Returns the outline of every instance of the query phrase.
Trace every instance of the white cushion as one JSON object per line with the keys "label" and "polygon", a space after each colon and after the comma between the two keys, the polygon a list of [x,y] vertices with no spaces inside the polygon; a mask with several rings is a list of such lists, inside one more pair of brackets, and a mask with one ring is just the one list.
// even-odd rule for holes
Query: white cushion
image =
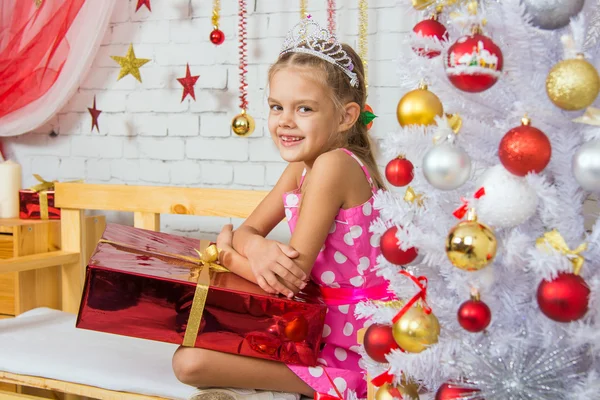
{"label": "white cushion", "polygon": [[15,318],[0,320],[0,370],[11,373],[35,376],[71,382],[113,390],[163,397],[173,399],[187,399],[196,389],[178,382],[172,370],[171,358],[178,345],[133,338],[85,330],[75,328],[76,315],[46,308],[39,308],[27,312]]}

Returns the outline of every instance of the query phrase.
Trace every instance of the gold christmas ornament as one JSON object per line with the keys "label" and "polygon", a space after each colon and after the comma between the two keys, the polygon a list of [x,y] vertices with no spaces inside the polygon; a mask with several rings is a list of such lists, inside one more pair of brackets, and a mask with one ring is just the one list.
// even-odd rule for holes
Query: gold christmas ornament
{"label": "gold christmas ornament", "polygon": [[232,119],[231,127],[233,131],[236,135],[244,137],[244,136],[248,136],[252,134],[255,128],[255,123],[253,118],[248,114],[244,111],[236,116]]}
{"label": "gold christmas ornament", "polygon": [[463,270],[472,271],[480,270],[492,262],[496,254],[497,246],[497,240],[492,230],[485,225],[478,222],[474,210],[470,210],[466,220],[459,223],[451,229],[447,237],[446,244],[446,253],[451,263],[455,266]]}
{"label": "gold christmas ornament", "polygon": [[597,96],[600,90],[600,78],[597,71],[594,66],[584,59],[583,55],[580,54],[575,58],[564,60],[555,65],[550,71],[546,80],[546,88],[547,94],[551,101],[558,107],[564,110],[571,111],[584,109],[593,103]]}
{"label": "gold christmas ornament", "polygon": [[418,386],[414,383],[410,382],[402,385],[394,386],[388,383],[386,383],[379,388],[375,394],[375,400],[396,400],[400,399],[407,400],[419,400],[418,390]]}
{"label": "gold christmas ornament", "polygon": [[397,118],[399,123],[402,127],[413,124],[422,125],[430,125],[435,124],[435,116],[443,116],[443,106],[439,98],[433,93],[428,90],[426,85],[422,85],[417,89],[413,90],[405,94],[398,103],[397,110]]}
{"label": "gold christmas ornament", "polygon": [[419,353],[426,349],[431,345],[437,343],[440,332],[440,327],[437,317],[432,313],[427,314],[424,310],[422,306],[418,305],[407,310],[393,325],[392,331],[394,339],[397,343],[404,351],[412,353]]}

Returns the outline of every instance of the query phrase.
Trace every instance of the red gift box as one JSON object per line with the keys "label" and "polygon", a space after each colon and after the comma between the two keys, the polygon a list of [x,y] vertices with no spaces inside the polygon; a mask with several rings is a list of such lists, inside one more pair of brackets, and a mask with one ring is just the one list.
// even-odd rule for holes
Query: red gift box
{"label": "red gift box", "polygon": [[19,191],[19,219],[60,219],[60,209],[55,207],[54,206],[54,201],[55,191],[45,191],[37,192],[32,190],[24,189]]}
{"label": "red gift box", "polygon": [[88,264],[84,289],[76,326],[85,329],[166,342],[300,365],[316,366],[326,309],[317,288],[311,284],[292,300],[265,292],[256,285],[230,272],[221,272],[224,268],[212,262],[216,257],[215,245],[207,247],[194,239],[109,223]]}

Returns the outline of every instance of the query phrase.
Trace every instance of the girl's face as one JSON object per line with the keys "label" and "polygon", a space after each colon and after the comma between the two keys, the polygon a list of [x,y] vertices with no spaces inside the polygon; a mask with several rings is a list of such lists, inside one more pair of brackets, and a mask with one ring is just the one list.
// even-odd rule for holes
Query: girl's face
{"label": "girl's face", "polygon": [[270,109],[268,123],[270,133],[283,159],[289,162],[304,162],[310,167],[316,158],[321,154],[333,148],[340,123],[340,117],[330,96],[330,89],[309,76],[306,69],[294,67],[286,67],[276,72],[271,78],[268,102]]}

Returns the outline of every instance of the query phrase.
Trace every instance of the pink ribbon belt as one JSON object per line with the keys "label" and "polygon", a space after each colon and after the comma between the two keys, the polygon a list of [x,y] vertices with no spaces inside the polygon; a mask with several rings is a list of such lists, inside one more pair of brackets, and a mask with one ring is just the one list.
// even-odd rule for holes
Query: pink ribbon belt
{"label": "pink ribbon belt", "polygon": [[332,305],[355,304],[365,300],[389,300],[394,298],[393,293],[388,292],[388,284],[386,283],[380,285],[367,288],[356,289],[354,288],[342,288],[320,287],[321,294],[324,301],[327,305]]}

